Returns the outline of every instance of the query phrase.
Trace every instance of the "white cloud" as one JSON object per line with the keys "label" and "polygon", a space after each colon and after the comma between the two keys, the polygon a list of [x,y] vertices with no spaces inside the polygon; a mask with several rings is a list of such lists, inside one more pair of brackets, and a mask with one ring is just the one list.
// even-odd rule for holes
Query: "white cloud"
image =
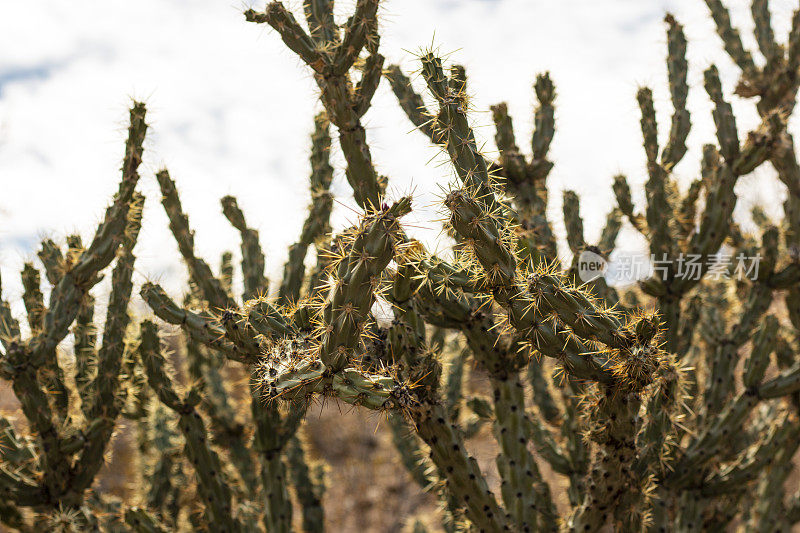
{"label": "white cloud", "polygon": [[[222,250],[238,250],[238,238],[220,212],[219,198],[226,194],[236,195],[251,225],[259,229],[272,274],[281,271],[286,246],[298,236],[307,200],[308,138],[317,108],[316,89],[307,70],[269,28],[246,23],[241,13],[245,6],[210,0],[187,2],[155,0],[105,2],[43,0],[0,3],[0,262],[7,298],[16,299],[20,291],[17,275],[23,260],[33,257],[38,237],[79,231],[88,239],[116,186],[125,133],[126,107],[131,97],[147,100],[150,126],[141,183],[149,202],[138,250],[140,278],[161,279],[173,292],[180,289],[184,275],[161,208],[153,174],[162,164],[169,167],[196,233],[197,251],[215,265]],[[685,26],[689,41],[691,94],[689,104],[694,124],[690,152],[676,171],[685,183],[697,174],[700,145],[714,140],[708,101],[702,88],[702,71],[712,60],[720,65],[727,94],[734,88],[737,72],[722,51],[702,0],[645,2],[625,0],[551,2],[518,0],[388,0],[383,8],[382,50],[388,62],[399,62],[407,72],[417,70],[412,52],[433,42],[452,60],[467,65],[478,133],[491,151],[493,145],[489,104],[507,100],[516,124],[518,143],[525,149],[532,123],[533,83],[536,73],[549,69],[557,89],[557,134],[552,148],[551,215],[560,220],[560,191],[568,187],[581,193],[588,236],[595,237],[612,202],[611,177],[625,171],[636,191],[645,179],[635,93],[638,83],[653,86],[662,132],[669,119],[670,105],[666,83],[664,12],[670,9]],[[449,168],[430,162],[436,153],[401,114],[385,82],[365,120],[376,164],[397,191],[415,190],[421,207],[435,203],[437,184],[449,180]],[[792,1],[773,1],[777,36],[786,35]],[[750,105],[734,99],[742,134],[757,121]],[[410,219],[436,236],[435,209],[423,209]],[[347,206],[351,205],[339,155],[335,191]],[[738,2],[733,14],[750,44],[748,11]],[[752,198],[775,205],[779,187],[771,185]],[[342,225],[353,213],[341,205],[334,219]],[[353,2],[339,2],[338,12],[347,13]]]}

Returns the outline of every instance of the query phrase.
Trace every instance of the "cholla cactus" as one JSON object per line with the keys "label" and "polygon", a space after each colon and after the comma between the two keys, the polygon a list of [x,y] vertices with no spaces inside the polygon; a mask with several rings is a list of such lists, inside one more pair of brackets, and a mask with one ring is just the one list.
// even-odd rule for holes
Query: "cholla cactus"
{"label": "cholla cactus", "polygon": [[[24,299],[30,333],[25,339],[7,301],[0,304],[0,339],[4,349],[0,358],[0,377],[9,381],[35,438],[18,434],[13,425],[2,417],[3,434],[0,439],[2,519],[12,527],[22,527],[25,523],[23,507],[39,510],[45,522],[50,513],[53,523],[72,524],[76,530],[86,526],[91,513],[86,506],[87,494],[100,468],[127,392],[128,369],[135,341],[130,337],[128,306],[132,290],[133,250],[140,228],[143,197],[135,191],[139,178],[138,172],[146,129],[144,104],[135,103],[132,108],[119,190],[89,245],[84,247],[78,238],[71,238],[66,254],[52,240],[45,241],[39,255],[52,288],[47,304],[40,289],[40,273],[32,264],[26,264],[23,273]],[[100,273],[116,258],[101,344],[97,345],[92,316],[94,304],[88,292],[102,277]],[[75,388],[70,387],[64,372],[64,361],[59,356],[59,345],[69,333],[72,323],[75,340]]]}
{"label": "cholla cactus", "polygon": [[[466,70],[456,65],[447,71],[433,52],[420,56],[421,76],[433,103],[428,107],[410,79],[378,53],[378,0],[360,0],[345,25],[335,22],[331,0],[309,0],[304,4],[307,31],[280,2],[271,2],[264,12],[246,11],[248,21],[269,24],[314,73],[324,111],[316,118],[311,151],[311,207],[298,242],[292,246],[278,290],[271,296],[259,238],[232,197],[222,198],[222,211],[241,235],[243,295],[233,295],[231,254],[224,254],[218,276],[194,251],[193,234],[168,171],[156,173],[171,230],[191,277],[181,306],[156,284],[146,282],[140,293],[158,319],[181,329],[177,336],[160,338],[159,325],[150,319],[130,328],[126,311],[141,199],[133,192],[144,130],[143,107],[135,105],[121,191],[88,249],[72,238],[66,255],[49,240],[40,254],[54,296],[45,308],[38,273],[31,264],[23,270],[24,302],[32,337],[24,342],[7,304],[2,307],[3,378],[11,380],[36,437],[22,435],[1,418],[0,519],[15,528],[253,531],[323,531],[324,467],[310,462],[301,428],[307,408],[315,401],[336,401],[385,414],[398,452],[412,479],[439,498],[445,531],[720,531],[737,524],[747,531],[789,530],[800,518],[800,492],[788,496],[786,483],[800,438],[800,241],[800,170],[787,126],[800,82],[800,10],[794,17],[786,46],[775,41],[766,0],[752,2],[756,39],[765,61],[757,67],[720,1],[707,1],[729,55],[743,71],[736,93],[755,102],[762,123],[742,140],[715,66],[705,70],[705,89],[712,103],[717,140],[703,148],[700,177],[683,192],[671,172],[685,155],[689,127],[686,39],[679,23],[667,14],[667,67],[673,112],[666,144],[660,146],[651,88],[638,90],[647,173],[645,210],[639,214],[624,175],[613,178],[616,201],[597,244],[586,243],[578,195],[565,191],[563,212],[572,262],[559,260],[554,228],[547,216],[549,147],[555,134],[556,88],[548,73],[536,77],[537,103],[529,157],[519,148],[506,104],[491,107],[499,156],[495,162],[480,152],[470,122]],[[454,242],[449,257],[438,257],[405,233],[401,219],[413,209],[411,197],[385,198],[386,180],[375,171],[361,120],[384,75],[412,124],[447,153],[457,179],[445,194],[446,230]],[[602,277],[583,283],[579,262],[584,251],[608,258],[624,221],[642,234],[662,268],[635,288],[611,288]],[[143,494],[122,503],[89,491],[120,414],[136,422]],[[788,189],[784,220],[776,227],[756,209],[757,235],[744,232],[733,220],[737,179],[768,163]],[[355,225],[332,234],[328,120],[337,130],[361,218]],[[117,254],[103,345],[96,351],[89,288]],[[497,488],[469,452],[469,439],[486,426],[497,442]],[[75,380],[66,379],[55,350],[74,322]],[[759,257],[758,269],[743,280],[721,257]],[[468,388],[472,366],[486,377],[486,391]],[[315,247],[316,266],[306,275],[306,254]],[[698,264],[694,277],[684,272],[689,256]],[[744,495],[755,495],[753,506],[742,512]],[[380,311],[379,302],[391,303],[390,317]],[[408,525],[424,532],[422,519]]]}

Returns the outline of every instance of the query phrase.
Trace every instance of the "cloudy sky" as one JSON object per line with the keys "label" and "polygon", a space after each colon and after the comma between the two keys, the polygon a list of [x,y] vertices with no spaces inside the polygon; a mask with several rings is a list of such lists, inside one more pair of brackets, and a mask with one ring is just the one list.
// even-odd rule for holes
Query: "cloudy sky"
{"label": "cloudy sky", "polygon": [[[154,173],[165,165],[177,182],[196,237],[197,250],[215,266],[223,249],[238,252],[238,238],[222,215],[218,199],[228,193],[237,196],[250,224],[260,230],[272,275],[281,271],[286,246],[298,236],[307,202],[308,138],[318,106],[316,89],[308,71],[268,27],[245,23],[242,10],[263,5],[217,0],[72,1],[40,0],[33,2],[0,2],[0,266],[6,298],[17,300],[21,290],[17,275],[24,261],[33,258],[41,237],[63,238],[76,230],[89,239],[117,185],[130,99],[142,99],[148,104],[148,131],[141,187],[148,199],[142,236],[135,252],[139,258],[137,281],[158,280],[177,293],[185,278],[160,205]],[[536,73],[549,70],[557,88],[557,133],[552,147],[551,216],[560,221],[561,191],[571,188],[581,194],[588,237],[595,238],[612,203],[611,178],[617,171],[628,174],[638,205],[643,205],[644,162],[635,92],[640,84],[653,87],[662,131],[671,114],[665,64],[665,12],[670,11],[684,24],[689,43],[692,131],[689,140],[692,149],[675,172],[685,185],[697,174],[700,145],[714,140],[709,104],[702,88],[702,71],[712,62],[720,67],[726,92],[732,92],[738,72],[723,53],[703,0],[385,0],[381,9],[382,54],[411,73],[419,67],[414,53],[432,44],[468,70],[475,128],[489,154],[494,150],[489,105],[506,100],[514,117],[519,145],[526,149],[532,123],[533,83]],[[396,194],[414,191],[419,209],[409,218],[418,234],[430,243],[435,242],[438,188],[451,178],[450,169],[402,115],[386,83],[382,83],[365,123],[376,164]],[[784,193],[767,170],[760,170],[741,184],[749,190],[743,211],[756,203],[777,207]],[[337,227],[354,218],[338,147],[334,147]],[[795,0],[772,0],[774,27],[779,38],[785,38]],[[729,0],[734,23],[743,30],[746,44],[754,49],[747,1]],[[751,105],[733,98],[742,134],[757,123]],[[354,1],[340,1],[336,11],[346,15]],[[284,2],[300,14],[301,0]],[[628,231],[625,246],[637,246]]]}

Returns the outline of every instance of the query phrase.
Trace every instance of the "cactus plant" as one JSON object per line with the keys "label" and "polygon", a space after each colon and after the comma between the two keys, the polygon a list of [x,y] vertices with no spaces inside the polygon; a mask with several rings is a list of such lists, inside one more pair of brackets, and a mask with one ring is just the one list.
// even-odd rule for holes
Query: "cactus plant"
{"label": "cactus plant", "polygon": [[[555,135],[556,86],[548,73],[538,75],[530,156],[520,149],[506,103],[491,107],[498,160],[480,152],[471,121],[466,68],[445,65],[432,51],[419,57],[421,77],[430,99],[423,99],[409,77],[379,54],[378,0],[360,0],[344,25],[335,20],[332,0],[309,0],[303,5],[307,29],[278,1],[245,13],[247,21],[269,25],[314,74],[324,111],[315,118],[311,152],[311,205],[299,239],[290,249],[278,288],[271,292],[260,238],[233,197],[222,198],[222,212],[241,235],[242,296],[235,295],[233,254],[224,253],[218,274],[195,252],[194,235],[168,170],[155,173],[173,237],[190,275],[181,304],[156,283],[146,282],[139,292],[156,318],[132,319],[127,309],[143,197],[135,192],[144,131],[144,106],[134,104],[120,190],[88,248],[72,236],[65,251],[49,239],[38,254],[52,293],[45,304],[41,274],[31,262],[23,268],[23,303],[31,335],[24,340],[8,303],[0,305],[0,377],[10,381],[30,427],[29,434],[0,417],[0,521],[16,530],[65,529],[160,531],[324,531],[326,467],[312,460],[303,425],[312,402],[335,402],[381,413],[409,478],[437,497],[444,531],[621,531],[788,530],[800,521],[800,491],[787,483],[800,436],[800,170],[787,126],[800,84],[800,10],[795,13],[786,45],[776,41],[767,0],[752,1],[755,40],[764,61],[754,61],[720,0],[706,0],[727,53],[742,72],[735,94],[755,101],[761,124],[742,137],[715,65],[703,73],[717,138],[703,149],[699,177],[683,190],[672,170],[686,155],[689,130],[687,40],[676,18],[666,15],[668,87],[673,109],[666,141],[661,147],[652,88],[637,90],[647,176],[644,211],[638,212],[625,176],[612,177],[616,203],[596,244],[587,243],[578,194],[564,191],[563,214],[571,260],[558,256],[558,234],[547,214],[550,145]],[[375,169],[362,120],[383,76],[412,124],[446,154],[457,179],[443,195],[448,253],[433,254],[405,231],[402,218],[412,210],[412,197],[387,198],[386,181]],[[645,237],[654,269],[634,286],[613,287],[602,277],[583,280],[579,259],[588,251],[608,261],[624,223]],[[92,489],[120,416],[134,422],[141,470],[136,496],[123,502]],[[756,231],[748,232],[733,217],[739,179],[769,164],[787,189],[783,220],[776,225],[755,209]],[[336,129],[360,217],[352,226],[331,230],[331,125]],[[99,348],[90,289],[114,259],[111,296]],[[496,442],[497,485],[470,452],[472,437],[487,429]],[[72,328],[75,364],[68,373],[58,346]],[[412,531],[426,531],[429,520],[408,517]]]}

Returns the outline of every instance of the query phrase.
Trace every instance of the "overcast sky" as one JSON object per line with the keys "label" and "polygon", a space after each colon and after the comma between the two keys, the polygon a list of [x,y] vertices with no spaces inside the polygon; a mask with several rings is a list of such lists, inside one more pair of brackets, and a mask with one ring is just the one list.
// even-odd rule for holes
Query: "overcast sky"
{"label": "overcast sky", "polygon": [[[60,239],[76,230],[89,240],[118,184],[129,102],[134,98],[147,102],[149,127],[140,188],[148,196],[144,227],[137,249],[137,284],[147,279],[162,281],[173,292],[179,291],[186,277],[160,205],[154,173],[165,165],[176,180],[196,235],[197,251],[216,267],[223,249],[238,253],[239,239],[222,215],[218,198],[231,193],[238,198],[250,225],[259,229],[272,276],[281,271],[287,245],[298,236],[308,200],[308,139],[318,107],[316,88],[307,70],[267,26],[246,23],[241,12],[252,4],[217,0],[60,1],[0,1],[0,258],[5,298],[16,300],[21,291],[17,273],[34,255],[42,236]],[[433,43],[449,60],[466,65],[474,110],[472,119],[490,154],[494,148],[489,105],[506,100],[515,119],[518,143],[527,152],[534,99],[531,87],[537,73],[549,70],[557,88],[557,131],[550,155],[556,164],[549,180],[552,218],[560,225],[561,191],[570,188],[579,192],[589,240],[596,238],[613,198],[610,186],[615,172],[628,174],[638,206],[643,206],[644,161],[635,93],[640,84],[653,87],[663,141],[671,111],[666,81],[664,12],[671,11],[684,25],[689,40],[691,149],[675,173],[685,185],[698,173],[700,146],[714,141],[709,102],[702,88],[702,71],[713,61],[721,70],[725,92],[731,94],[738,73],[724,53],[702,0],[385,0],[381,9],[381,49],[388,63],[399,63],[408,73],[418,69],[415,52]],[[396,194],[414,191],[419,209],[408,218],[416,233],[435,246],[438,188],[449,181],[452,172],[420,133],[413,131],[384,81],[365,120],[374,161]],[[742,183],[749,191],[740,211],[760,202],[777,213],[784,192],[767,170],[760,170]],[[339,228],[354,216],[337,146],[334,191],[339,198],[334,219]],[[734,23],[743,30],[746,44],[755,49],[747,2],[729,0]],[[776,36],[785,39],[795,1],[772,0]],[[742,135],[757,122],[751,105],[732,97]],[[354,2],[340,1],[336,10],[346,15]],[[301,1],[284,2],[300,15]],[[624,246],[638,244],[627,231]]]}

